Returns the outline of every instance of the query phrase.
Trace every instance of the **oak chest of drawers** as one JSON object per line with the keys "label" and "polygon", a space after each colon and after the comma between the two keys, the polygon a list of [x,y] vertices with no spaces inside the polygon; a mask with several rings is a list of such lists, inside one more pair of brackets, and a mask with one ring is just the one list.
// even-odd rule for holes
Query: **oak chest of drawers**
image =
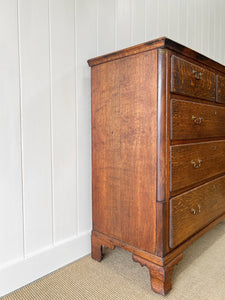
{"label": "oak chest of drawers", "polygon": [[117,246],[125,249],[133,253],[133,260],[148,268],[150,273],[152,289],[163,295],[171,289],[171,278],[174,267],[181,260],[184,249],[225,217],[225,67],[194,51],[166,38],[161,38],[156,40],[90,60],[92,89],[92,154],[93,210],[92,257],[98,261],[102,260],[102,246],[113,248]]}

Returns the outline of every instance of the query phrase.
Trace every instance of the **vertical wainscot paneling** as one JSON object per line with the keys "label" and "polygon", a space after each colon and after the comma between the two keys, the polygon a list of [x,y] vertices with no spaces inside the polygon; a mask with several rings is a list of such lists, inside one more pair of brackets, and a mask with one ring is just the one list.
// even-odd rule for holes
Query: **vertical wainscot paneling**
{"label": "vertical wainscot paneling", "polygon": [[160,36],[165,36],[204,54],[221,63],[225,64],[225,40],[223,32],[225,25],[225,1],[221,0],[95,0],[0,0],[0,136],[1,140],[0,155],[0,296],[5,294],[87,254],[90,252],[90,233],[92,226],[91,205],[91,74],[87,59],[156,38]]}
{"label": "vertical wainscot paneling", "polygon": [[24,217],[25,227],[25,250],[28,255],[52,244],[52,198],[51,175],[51,148],[50,125],[50,93],[49,52],[49,31],[48,8],[48,1],[44,0],[19,0],[19,31],[20,43],[21,65],[21,86],[22,126],[23,167],[24,181],[24,209],[25,213]]}
{"label": "vertical wainscot paneling", "polygon": [[157,13],[158,1],[150,0],[145,0],[146,2],[145,6],[146,12],[146,16],[145,20],[146,24],[145,23],[146,31],[146,41],[153,39],[158,37],[158,30],[159,26],[157,18]]}
{"label": "vertical wainscot paneling", "polygon": [[179,15],[180,13],[179,23],[178,38],[181,44],[187,45],[187,26],[188,28],[187,12],[188,2],[184,0],[181,0],[179,3]]}
{"label": "vertical wainscot paneling", "polygon": [[168,6],[169,0],[158,0],[157,3],[158,3],[157,8],[157,14],[158,32],[158,36],[168,36],[168,12],[169,4]]}
{"label": "vertical wainscot paneling", "polygon": [[89,68],[86,60],[97,55],[97,16],[98,4],[97,0],[88,1],[90,0],[76,0],[76,13],[75,17],[76,23],[76,63],[77,66],[76,71],[76,93],[77,105],[78,147],[78,157],[77,161],[78,171],[78,177],[77,188],[78,192],[77,196],[79,200],[78,207],[78,228],[79,234],[91,229],[91,104],[90,81],[90,68]]}
{"label": "vertical wainscot paneling", "polygon": [[115,1],[112,1],[98,0],[98,10],[97,14],[98,18],[98,39],[97,41],[98,45],[97,54],[100,55],[102,54],[111,52],[115,50],[115,12]]}
{"label": "vertical wainscot paneling", "polygon": [[116,38],[117,36],[116,45],[116,49],[120,49],[129,47],[131,45],[132,39],[131,40],[132,34],[131,30],[132,28],[132,1],[130,0],[125,0],[121,1],[119,0],[115,0],[116,2],[116,11],[115,9],[117,23],[116,24]]}
{"label": "vertical wainscot paneling", "polygon": [[180,19],[179,14],[180,13],[178,9],[179,1],[175,0],[171,0],[169,1],[168,10],[168,37],[169,37],[176,40],[176,41],[178,40],[179,30],[179,23]]}
{"label": "vertical wainscot paneling", "polygon": [[223,62],[225,54],[224,53],[223,41],[224,37],[224,14],[220,13],[218,15],[218,10],[225,13],[225,1],[223,0],[217,0],[218,5],[218,9],[216,12],[215,21],[215,27],[216,29],[214,33],[215,37],[215,42],[217,46],[216,54],[216,58],[219,62]]}
{"label": "vertical wainscot paneling", "polygon": [[20,113],[20,104],[19,99],[20,95],[19,86],[19,67],[18,46],[17,23],[17,0],[11,0],[7,1],[1,0],[0,3],[0,138],[1,142],[0,151],[0,267],[12,260],[16,260],[23,256],[23,229],[22,200],[21,167]]}
{"label": "vertical wainscot paneling", "polygon": [[131,43],[133,44],[137,44],[141,43],[145,41],[145,19],[146,15],[145,4],[145,0],[132,0],[132,25],[131,23],[132,28]]}
{"label": "vertical wainscot paneling", "polygon": [[70,237],[76,234],[76,218],[77,214],[76,207],[76,119],[75,92],[75,35],[74,0],[60,1],[62,0],[50,0],[49,12],[50,18],[50,46],[51,68],[51,91],[52,141],[53,191],[53,207],[54,241],[57,242]]}

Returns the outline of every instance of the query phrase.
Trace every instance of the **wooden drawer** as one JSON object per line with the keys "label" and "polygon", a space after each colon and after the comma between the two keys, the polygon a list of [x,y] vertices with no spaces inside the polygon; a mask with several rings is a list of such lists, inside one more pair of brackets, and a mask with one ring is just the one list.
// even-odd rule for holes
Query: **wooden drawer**
{"label": "wooden drawer", "polygon": [[203,180],[224,172],[225,172],[225,141],[219,141],[215,142],[208,142],[192,144],[172,146],[171,149],[171,168],[170,187],[170,191],[174,191],[199,182]]}
{"label": "wooden drawer", "polygon": [[175,197],[170,200],[170,237],[169,244],[170,248],[174,248],[195,233],[208,224],[225,211],[225,176],[224,176],[212,181],[199,187]]}
{"label": "wooden drawer", "polygon": [[225,108],[213,105],[201,104],[193,102],[181,100],[172,99],[171,135],[171,139],[175,140],[194,139],[198,138],[221,137],[225,137]]}
{"label": "wooden drawer", "polygon": [[216,75],[212,72],[206,69],[192,63],[186,61],[180,58],[173,55],[171,58],[171,92],[194,97],[201,98],[211,101],[215,101],[216,93]]}
{"label": "wooden drawer", "polygon": [[217,78],[217,84],[218,88],[216,89],[218,89],[217,102],[221,103],[225,103],[225,77],[218,75]]}

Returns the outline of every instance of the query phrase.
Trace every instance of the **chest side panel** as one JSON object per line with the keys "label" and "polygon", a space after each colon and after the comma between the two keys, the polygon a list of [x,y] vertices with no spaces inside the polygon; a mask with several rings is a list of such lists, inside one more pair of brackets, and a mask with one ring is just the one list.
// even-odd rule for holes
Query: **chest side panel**
{"label": "chest side panel", "polygon": [[125,243],[153,253],[155,249],[156,213],[156,163],[157,141],[157,53],[155,49],[151,51],[142,53],[96,66],[92,68],[92,160],[93,182],[93,226],[95,230],[117,238]]}

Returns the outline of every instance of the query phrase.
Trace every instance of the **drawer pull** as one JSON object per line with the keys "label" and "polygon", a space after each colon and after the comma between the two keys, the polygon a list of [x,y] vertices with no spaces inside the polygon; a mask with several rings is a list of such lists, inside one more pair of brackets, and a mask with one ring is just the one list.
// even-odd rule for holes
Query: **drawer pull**
{"label": "drawer pull", "polygon": [[203,75],[203,72],[199,72],[195,70],[192,71],[192,72],[197,80],[201,80]]}
{"label": "drawer pull", "polygon": [[193,160],[192,159],[191,164],[193,164],[193,167],[196,168],[196,169],[201,167],[202,160],[200,159],[198,159],[197,162],[197,164],[195,160]]}
{"label": "drawer pull", "polygon": [[198,204],[198,208],[196,211],[193,207],[191,210],[191,212],[193,215],[197,215],[200,214],[201,210],[201,206],[199,205]]}
{"label": "drawer pull", "polygon": [[203,118],[201,117],[197,117],[193,115],[192,114],[192,119],[196,125],[200,125],[202,122]]}

